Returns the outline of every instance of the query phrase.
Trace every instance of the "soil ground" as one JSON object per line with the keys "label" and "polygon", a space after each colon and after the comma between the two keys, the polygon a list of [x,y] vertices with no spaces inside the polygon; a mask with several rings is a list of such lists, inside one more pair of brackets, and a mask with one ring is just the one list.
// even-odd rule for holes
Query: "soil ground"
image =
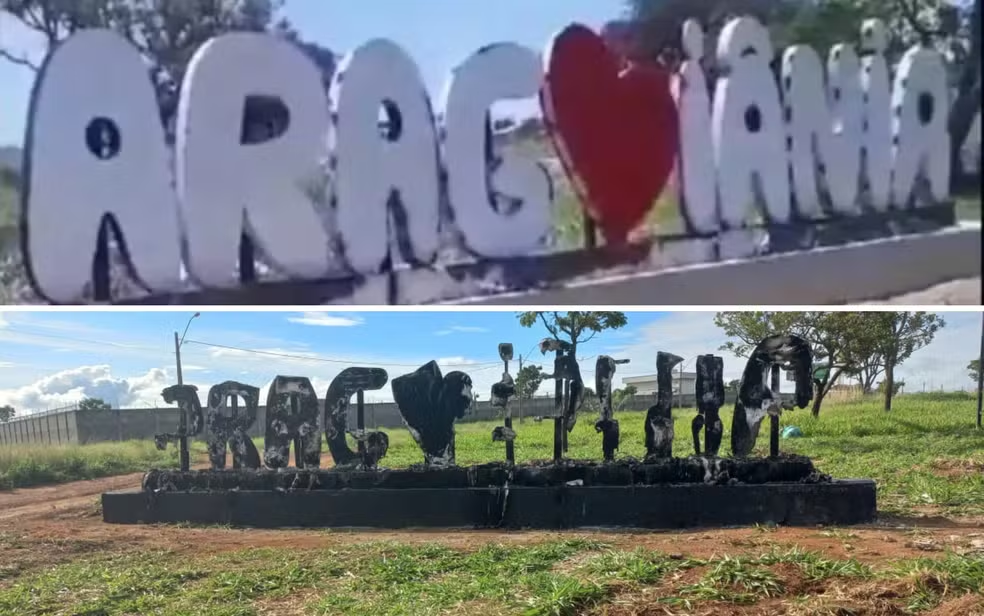
{"label": "soil ground", "polygon": [[[926,557],[949,550],[978,553],[984,559],[984,518],[945,518],[926,508],[915,516],[886,518],[870,525],[839,529],[799,528],[744,528],[663,532],[504,532],[491,530],[380,532],[365,531],[317,532],[294,530],[257,530],[171,526],[120,526],[103,524],[98,502],[102,492],[138,488],[143,474],[139,473],[60,485],[0,492],[0,534],[19,538],[3,552],[3,567],[24,573],[72,561],[81,551],[118,552],[148,552],[163,550],[192,555],[229,553],[247,548],[304,549],[333,548],[360,543],[391,542],[414,545],[433,544],[462,550],[477,549],[487,544],[522,545],[578,537],[604,542],[617,549],[647,548],[689,559],[758,554],[771,545],[821,552],[826,558],[851,559],[873,566],[909,558]],[[950,598],[928,613],[940,616],[984,616],[984,598],[977,595]],[[874,588],[872,580],[838,580],[840,596],[874,601],[880,594],[894,592],[889,588]],[[753,606],[710,606],[713,614],[794,614],[767,601]],[[616,604],[606,607],[607,614],[698,614],[704,611],[651,611],[630,600],[624,612]],[[836,611],[831,614],[902,614],[909,613],[871,609]]]}

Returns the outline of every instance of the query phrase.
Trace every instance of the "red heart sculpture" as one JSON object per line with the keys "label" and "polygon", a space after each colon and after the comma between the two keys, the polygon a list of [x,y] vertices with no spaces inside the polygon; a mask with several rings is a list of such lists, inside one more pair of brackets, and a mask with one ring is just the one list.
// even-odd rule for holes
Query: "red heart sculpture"
{"label": "red heart sculpture", "polygon": [[679,145],[678,116],[667,73],[653,66],[633,65],[626,69],[600,36],[583,25],[571,25],[555,37],[549,51],[546,80],[541,99],[545,118],[562,163],[591,217],[600,227],[608,243],[625,243],[629,233],[641,223],[661,193],[673,169]]}

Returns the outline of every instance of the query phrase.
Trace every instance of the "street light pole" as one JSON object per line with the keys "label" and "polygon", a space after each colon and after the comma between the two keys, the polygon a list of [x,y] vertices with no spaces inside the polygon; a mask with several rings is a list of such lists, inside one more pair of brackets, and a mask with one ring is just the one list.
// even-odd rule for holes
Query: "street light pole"
{"label": "street light pole", "polygon": [[978,369],[977,398],[977,420],[976,422],[978,430],[982,428],[982,406],[984,406],[984,366],[981,365],[984,364],[984,313],[982,313],[982,323],[981,346]]}
{"label": "street light pole", "polygon": [[[179,407],[179,439],[180,467],[182,472],[186,472],[190,470],[190,459],[188,446],[187,427],[187,419],[186,412]],[[196,312],[187,322],[185,329],[179,339],[178,331],[174,331],[175,355],[176,365],[177,385],[183,385],[183,379],[181,361],[180,350],[192,320],[200,316],[200,312]]]}

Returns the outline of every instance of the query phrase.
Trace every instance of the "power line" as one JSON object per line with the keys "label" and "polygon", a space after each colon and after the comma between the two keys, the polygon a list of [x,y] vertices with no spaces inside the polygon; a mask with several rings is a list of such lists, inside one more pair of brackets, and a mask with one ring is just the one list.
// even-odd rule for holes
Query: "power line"
{"label": "power line", "polygon": [[159,349],[137,345],[116,343],[105,340],[95,340],[76,337],[42,333],[22,330],[18,328],[9,326],[4,328],[0,332],[7,331],[23,335],[54,339],[78,342],[103,346],[108,345],[124,349],[155,351],[159,351]]}

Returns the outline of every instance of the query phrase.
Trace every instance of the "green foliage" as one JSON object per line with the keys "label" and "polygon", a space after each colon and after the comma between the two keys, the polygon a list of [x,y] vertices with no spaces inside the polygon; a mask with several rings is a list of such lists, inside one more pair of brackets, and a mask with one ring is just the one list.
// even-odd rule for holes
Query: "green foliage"
{"label": "green foliage", "polygon": [[[905,381],[900,380],[900,381],[893,381],[892,397],[894,397],[901,393],[904,389],[905,385]],[[887,380],[882,380],[878,385],[877,389],[878,393],[884,396],[887,390],[888,384]]]}
{"label": "green foliage", "polygon": [[748,312],[718,313],[713,321],[731,339],[720,348],[734,353],[740,357],[747,357],[762,340],[773,335],[784,333],[800,336],[810,343],[815,364],[826,367],[826,371],[821,372],[819,388],[814,397],[813,414],[818,415],[825,395],[836,382],[841,373],[857,370],[856,352],[850,352],[858,347],[852,335],[861,329],[860,323],[865,313],[829,312],[783,312],[752,311]]}
{"label": "green foliage", "polygon": [[[878,483],[879,510],[886,514],[912,512],[914,508],[932,505],[949,514],[984,515],[984,477],[978,472],[943,474],[936,471],[938,463],[964,465],[984,464],[984,433],[973,429],[977,397],[964,392],[944,393],[901,394],[892,414],[884,413],[876,401],[831,404],[822,419],[800,411],[784,412],[779,430],[795,424],[803,432],[803,438],[782,441],[782,451],[810,456],[822,472],[841,478],[872,478]],[[177,449],[158,452],[150,441],[64,447],[33,446],[0,449],[0,484],[7,488],[54,483],[177,466]],[[501,444],[493,443],[488,436],[499,421],[457,424],[456,453],[458,464],[466,466],[504,459]],[[513,423],[516,430],[515,455],[518,463],[552,458],[553,425],[528,421]],[[644,409],[616,412],[622,436],[618,457],[644,457]],[[422,454],[405,429],[386,429],[391,446],[381,465],[390,468],[403,468],[423,462]],[[570,459],[600,459],[602,442],[590,421],[579,421],[569,435]],[[695,409],[674,409],[675,431],[674,455],[683,456],[691,452],[690,426]],[[724,443],[730,442],[730,411],[723,407]],[[196,440],[191,447],[195,459],[204,460],[204,444]],[[768,439],[760,438],[753,455],[768,455]],[[262,437],[254,440],[262,450]],[[726,444],[721,454],[728,455]]]}
{"label": "green foliage", "polygon": [[814,398],[813,413],[818,414],[825,396],[841,375],[860,378],[864,391],[870,392],[878,376],[884,371],[889,375],[917,350],[929,344],[945,323],[942,317],[932,313],[918,312],[760,312],[717,313],[715,323],[731,339],[720,348],[746,358],[762,339],[778,333],[787,333],[800,336],[810,342],[820,385]]}
{"label": "green foliage", "polygon": [[785,589],[776,574],[753,561],[739,557],[732,557],[725,555],[721,560],[715,563],[699,582],[681,589],[681,594],[688,595],[704,600],[720,601],[737,604],[753,604],[760,598],[778,596]]}
{"label": "green foliage", "polygon": [[16,410],[10,405],[0,407],[0,423],[5,423],[10,422],[14,418],[16,414]]}
{"label": "green foliage", "polygon": [[[179,83],[193,54],[202,43],[220,34],[231,31],[266,31],[272,25],[281,32],[290,32],[287,22],[273,23],[284,2],[277,0],[221,0],[210,2],[162,2],[151,0],[95,0],[86,2],[38,0],[0,0],[0,9],[43,37],[49,49],[79,30],[98,28],[112,29],[135,45],[150,63],[152,74],[160,82],[164,80]],[[8,56],[8,60],[37,69],[27,59]]]}
{"label": "green foliage", "polygon": [[[176,113],[179,90],[192,57],[202,44],[215,37],[230,32],[271,32],[292,40],[321,67],[334,66],[334,54],[314,44],[300,42],[296,33],[285,19],[277,19],[285,0],[230,0],[166,2],[159,0],[91,0],[87,1],[15,0],[0,0],[0,9],[43,40],[49,52],[60,42],[77,31],[96,28],[110,29],[122,36],[138,49],[147,62],[150,76],[156,86],[161,112],[169,138],[173,137],[172,121]],[[253,99],[246,106],[247,126],[255,128],[279,121],[276,111],[259,99]],[[40,68],[29,59],[15,55],[0,43],[0,58],[36,71]]]}
{"label": "green foliage", "polygon": [[84,398],[78,405],[79,410],[87,411],[91,410],[95,411],[102,410],[111,410],[112,406],[100,398]]}
{"label": "green foliage", "polygon": [[531,399],[536,393],[544,379],[543,371],[541,367],[537,365],[527,365],[518,371],[515,381],[515,385],[517,396],[522,399]]}
{"label": "green foliage", "polygon": [[[131,614],[244,616],[290,609],[290,613],[412,616],[450,613],[550,615],[605,613],[614,599],[652,592],[652,601],[685,608],[684,613],[712,613],[713,603],[692,609],[706,600],[750,604],[773,597],[772,612],[779,608],[778,599],[798,600],[786,593],[787,580],[777,564],[799,567],[807,581],[816,584],[831,579],[877,582],[912,581],[911,590],[898,598],[915,612],[935,607],[941,600],[984,591],[984,561],[972,555],[945,554],[940,557],[896,560],[876,569],[851,559],[843,560],[815,552],[774,547],[765,553],[736,556],[716,555],[707,559],[683,558],[648,549],[625,550],[582,538],[503,545],[494,536],[467,550],[445,546],[439,541],[408,543],[336,541],[328,548],[241,548],[217,554],[148,550],[136,543],[122,554],[105,554],[81,541],[59,546],[70,558],[31,570],[12,570],[0,588],[0,613],[39,616],[43,614]],[[0,536],[5,548],[51,550],[46,538]],[[689,570],[698,582],[683,584],[678,577]]]}
{"label": "green foliage", "polygon": [[637,394],[638,390],[634,385],[627,385],[621,389],[617,389],[612,392],[612,406],[614,410],[622,410],[627,403]]}
{"label": "green foliage", "polygon": [[794,43],[812,46],[824,58],[834,44],[857,42],[863,19],[879,17],[886,25],[889,38],[887,56],[892,65],[912,46],[919,44],[931,46],[947,54],[950,59],[950,82],[957,90],[957,96],[952,103],[948,124],[954,162],[952,179],[955,186],[962,179],[963,171],[959,153],[968,136],[981,105],[980,61],[981,57],[981,0],[954,2],[946,0],[720,0],[628,0],[634,35],[633,55],[672,62],[681,55],[680,29],[686,19],[696,19],[703,25],[710,38],[707,48],[708,66],[712,66],[716,40],[727,19],[734,15],[752,15],[770,28],[777,53]]}
{"label": "green foliage", "polygon": [[970,361],[967,367],[968,373],[969,378],[975,383],[979,382],[980,376],[980,372],[981,368],[980,359],[975,359]]}
{"label": "green foliage", "polygon": [[574,311],[565,313],[555,312],[522,312],[517,315],[521,325],[526,328],[533,327],[539,320],[554,339],[570,342],[576,352],[577,345],[590,341],[600,332],[608,330],[617,330],[627,325],[628,321],[624,312],[583,312]]}
{"label": "green foliage", "polygon": [[158,451],[152,441],[127,441],[86,445],[15,445],[0,448],[0,490],[46,485],[132,473],[143,472],[151,468],[177,468],[179,463],[177,448],[170,448],[165,452]]}

